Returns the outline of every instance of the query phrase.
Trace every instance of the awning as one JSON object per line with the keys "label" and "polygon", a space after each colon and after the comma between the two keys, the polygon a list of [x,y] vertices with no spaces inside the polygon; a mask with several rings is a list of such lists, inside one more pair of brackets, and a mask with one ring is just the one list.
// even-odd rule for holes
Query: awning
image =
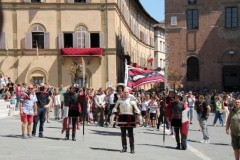
{"label": "awning", "polygon": [[101,57],[102,55],[102,48],[62,48],[61,51],[61,55],[64,56],[94,56]]}

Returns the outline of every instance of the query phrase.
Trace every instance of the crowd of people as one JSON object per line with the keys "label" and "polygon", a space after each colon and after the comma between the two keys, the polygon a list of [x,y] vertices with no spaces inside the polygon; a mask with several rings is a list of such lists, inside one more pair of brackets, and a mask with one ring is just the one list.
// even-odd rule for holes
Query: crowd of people
{"label": "crowd of people", "polygon": [[[45,119],[50,124],[50,112],[54,111],[54,115],[53,119],[58,120],[64,119],[70,115],[64,114],[64,107],[69,107],[69,101],[64,100],[69,93],[76,93],[77,97],[81,97],[82,93],[85,97],[84,104],[82,102],[81,98],[77,99],[76,106],[79,100],[82,109],[78,109],[79,115],[74,113],[74,117],[65,123],[73,123],[73,118],[77,118],[74,121],[76,128],[84,121],[86,125],[94,125],[97,127],[112,127],[117,128],[121,127],[121,117],[113,112],[114,108],[118,100],[123,98],[124,88],[125,88],[124,84],[117,84],[116,87],[111,86],[106,89],[100,88],[97,91],[92,88],[82,88],[77,85],[75,86],[73,91],[71,91],[72,87],[64,89],[62,84],[57,88],[43,84],[28,85],[25,83],[20,83],[14,84],[11,80],[11,78],[0,75],[0,87],[1,85],[0,95],[2,99],[16,105],[15,110],[19,110],[21,116],[22,126],[22,138],[33,138],[36,134],[36,128],[39,120],[40,122],[39,133],[39,137],[44,137],[43,132]],[[136,119],[135,118],[134,127],[149,127],[154,131],[159,131],[160,126],[165,124],[167,133],[176,134],[175,126],[176,122],[173,115],[175,114],[175,118],[181,119],[171,106],[175,102],[181,102],[182,107],[181,112],[188,107],[188,115],[190,126],[193,122],[194,114],[196,112],[196,117],[199,122],[199,131],[202,131],[203,135],[203,139],[199,143],[210,143],[207,128],[207,121],[210,111],[216,114],[212,123],[213,127],[217,125],[218,118],[220,125],[229,129],[232,117],[236,107],[236,103],[240,99],[240,95],[238,92],[228,93],[223,92],[219,93],[208,91],[204,93],[191,91],[185,92],[169,90],[168,92],[151,90],[149,91],[140,90],[138,91],[130,91],[129,98],[134,101],[141,114],[143,124]],[[65,129],[67,134],[65,139],[69,139],[69,129]],[[76,140],[75,135],[75,130],[73,133],[73,140]],[[27,134],[25,134],[25,129],[27,125]],[[177,149],[180,148],[178,143]],[[83,105],[86,105],[85,110]]]}

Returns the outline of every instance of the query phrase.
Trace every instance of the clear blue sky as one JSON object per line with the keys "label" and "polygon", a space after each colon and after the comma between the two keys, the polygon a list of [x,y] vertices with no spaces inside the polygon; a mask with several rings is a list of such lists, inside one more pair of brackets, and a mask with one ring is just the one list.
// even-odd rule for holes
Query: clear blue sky
{"label": "clear blue sky", "polygon": [[164,20],[165,15],[164,14],[165,10],[164,3],[165,0],[140,0],[141,3],[145,9],[152,17],[158,21]]}

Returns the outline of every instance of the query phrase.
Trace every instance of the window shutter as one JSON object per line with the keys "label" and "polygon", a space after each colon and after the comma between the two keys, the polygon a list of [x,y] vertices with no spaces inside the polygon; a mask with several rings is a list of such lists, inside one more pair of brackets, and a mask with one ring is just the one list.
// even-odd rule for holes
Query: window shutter
{"label": "window shutter", "polygon": [[44,49],[50,49],[50,32],[44,32]]}
{"label": "window shutter", "polygon": [[29,3],[32,1],[30,0],[24,0],[24,2]]}
{"label": "window shutter", "polygon": [[74,3],[74,0],[68,0],[68,3]]}
{"label": "window shutter", "polygon": [[59,49],[64,48],[64,34],[63,33],[59,33],[58,38],[58,47]]}
{"label": "window shutter", "polygon": [[176,16],[172,16],[171,19],[171,26],[176,25],[177,25],[177,17]]}
{"label": "window shutter", "polygon": [[91,3],[91,0],[86,0],[86,3]]}
{"label": "window shutter", "polygon": [[85,34],[85,48],[91,48],[90,43],[90,33],[86,31]]}
{"label": "window shutter", "polygon": [[104,32],[100,32],[100,48],[104,48],[105,46],[105,41],[104,37],[104,35],[105,37]]}
{"label": "window shutter", "polygon": [[74,33],[73,34],[73,48],[77,48],[78,45],[77,40],[77,32],[76,32]]}
{"label": "window shutter", "polygon": [[28,49],[32,49],[32,33],[30,32],[26,32],[25,35],[25,48]]}
{"label": "window shutter", "polygon": [[6,49],[6,39],[5,32],[2,32],[0,38],[0,49]]}

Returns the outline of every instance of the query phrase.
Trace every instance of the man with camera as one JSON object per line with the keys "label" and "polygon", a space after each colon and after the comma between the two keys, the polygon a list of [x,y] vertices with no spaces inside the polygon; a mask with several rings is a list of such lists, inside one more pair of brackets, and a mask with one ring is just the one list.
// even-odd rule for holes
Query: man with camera
{"label": "man with camera", "polygon": [[36,92],[37,102],[37,115],[34,116],[33,126],[32,135],[34,138],[36,134],[36,130],[37,126],[39,120],[40,121],[39,132],[39,136],[40,138],[44,138],[43,131],[44,124],[46,117],[46,113],[47,109],[51,103],[52,102],[52,98],[50,97],[48,91],[47,93],[46,88],[43,82],[42,84],[41,82],[40,87],[40,91],[38,92]]}

